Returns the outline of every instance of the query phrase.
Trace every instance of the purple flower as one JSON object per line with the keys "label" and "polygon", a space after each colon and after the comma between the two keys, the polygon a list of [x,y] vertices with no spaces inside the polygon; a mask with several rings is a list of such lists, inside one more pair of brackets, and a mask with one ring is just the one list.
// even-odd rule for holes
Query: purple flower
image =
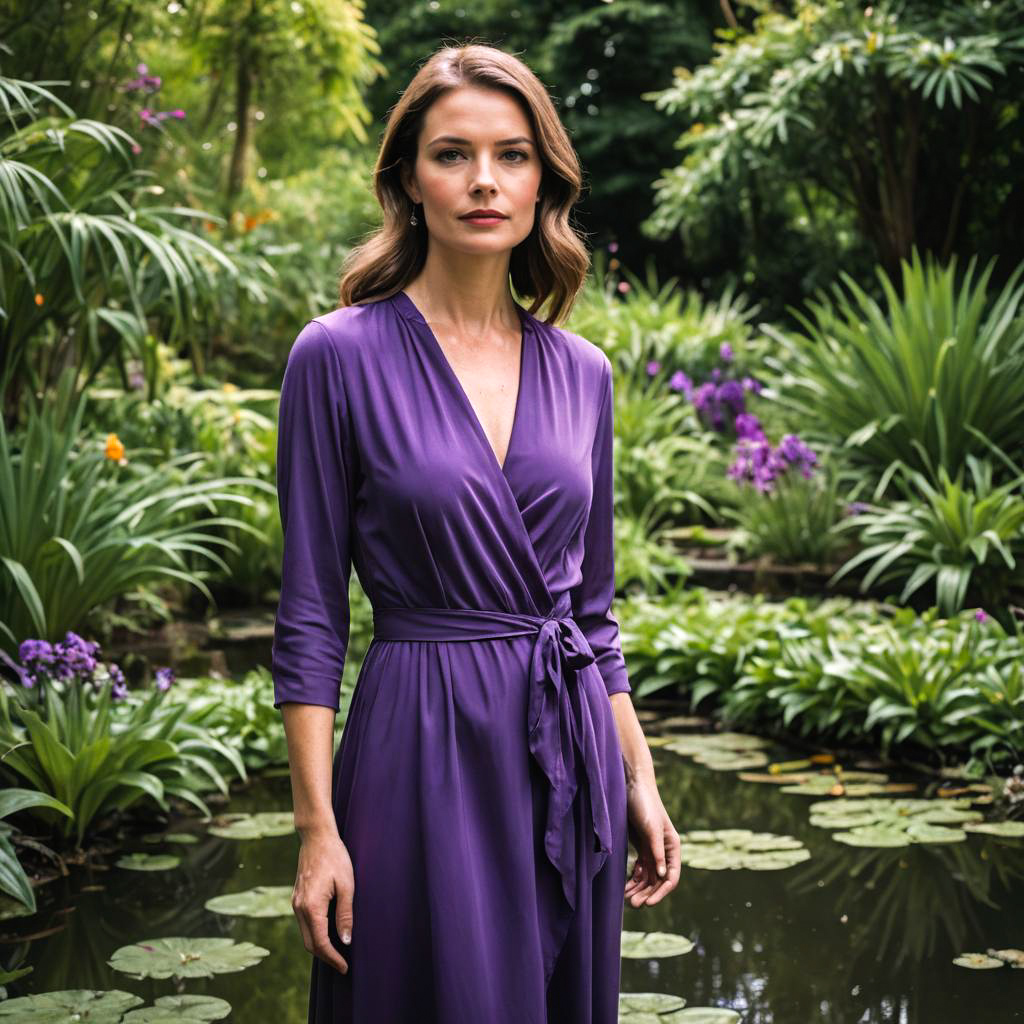
{"label": "purple flower", "polygon": [[742,387],[739,382],[732,380],[728,380],[721,384],[718,390],[717,397],[719,401],[731,406],[736,413],[744,411],[745,405],[745,399]]}
{"label": "purple flower", "polygon": [[681,370],[677,370],[670,376],[668,384],[669,388],[674,391],[682,391],[687,399],[691,400],[693,385],[689,377]]}
{"label": "purple flower", "polygon": [[653,377],[659,372],[661,365],[659,361],[655,360],[650,360],[646,366],[646,371],[648,375]]}
{"label": "purple flower", "polygon": [[55,652],[53,646],[49,642],[39,639],[27,639],[19,646],[19,656],[22,662],[26,665],[33,663],[41,665],[52,665],[55,660]]}
{"label": "purple flower", "polygon": [[[742,436],[737,440],[736,449],[737,457],[726,472],[728,476],[740,483],[747,482],[752,483],[756,489],[764,493],[771,491],[775,480],[791,466],[796,466],[805,478],[812,476],[812,468],[817,461],[816,455],[795,435],[786,435],[778,447],[774,449],[758,426],[759,437]],[[743,421],[744,430],[750,429],[752,425]]]}
{"label": "purple flower", "polygon": [[91,678],[97,666],[96,654],[100,648],[96,642],[86,641],[72,631],[67,631],[64,642],[60,645],[60,653],[64,660],[68,675],[77,675],[87,678]]}
{"label": "purple flower", "polygon": [[728,362],[732,361],[734,353],[730,343],[724,342],[720,344],[719,355],[723,362]]}
{"label": "purple flower", "polygon": [[846,505],[846,513],[849,515],[856,515],[867,511],[870,507],[868,503],[860,501],[854,501]]}
{"label": "purple flower", "polygon": [[108,674],[112,682],[112,695],[115,700],[120,700],[128,695],[128,690],[123,672],[115,663],[108,663],[107,668]]}
{"label": "purple flower", "polygon": [[742,412],[737,415],[734,423],[738,439],[764,440],[765,436],[762,428],[757,416],[751,413]]}
{"label": "purple flower", "polygon": [[975,619],[979,622],[983,622],[987,621],[991,617],[983,610],[985,609],[978,608],[975,613]]}
{"label": "purple flower", "polygon": [[185,112],[179,108],[179,109],[167,111],[154,111],[144,107],[139,113],[140,119],[146,124],[155,125],[160,123],[168,118],[173,117],[179,119],[185,119]]}
{"label": "purple flower", "polygon": [[805,478],[809,478],[812,474],[812,467],[817,463],[817,457],[814,452],[795,435],[787,434],[783,438],[778,447],[779,455],[788,463],[797,465]]}
{"label": "purple flower", "polygon": [[155,675],[157,688],[163,691],[169,690],[175,679],[173,671],[170,667],[165,667],[157,670]]}
{"label": "purple flower", "polygon": [[742,379],[742,385],[745,390],[749,390],[756,394],[760,394],[762,390],[762,384],[754,378],[749,376],[744,376]]}
{"label": "purple flower", "polygon": [[618,251],[618,242],[613,241],[608,244],[607,248],[609,252],[614,253]]}

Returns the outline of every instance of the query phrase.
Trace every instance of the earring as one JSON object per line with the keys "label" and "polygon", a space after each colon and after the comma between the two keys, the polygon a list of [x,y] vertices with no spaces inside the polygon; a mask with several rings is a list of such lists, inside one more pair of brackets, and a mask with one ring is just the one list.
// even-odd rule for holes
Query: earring
{"label": "earring", "polygon": [[418,219],[416,215],[415,204],[413,206],[413,211],[410,217],[409,223],[414,226],[418,224]]}

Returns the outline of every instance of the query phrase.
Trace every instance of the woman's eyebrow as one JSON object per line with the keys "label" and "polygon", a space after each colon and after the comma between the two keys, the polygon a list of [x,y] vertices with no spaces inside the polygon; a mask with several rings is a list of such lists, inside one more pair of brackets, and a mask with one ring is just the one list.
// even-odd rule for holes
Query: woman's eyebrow
{"label": "woman's eyebrow", "polygon": [[[448,135],[444,135],[436,138],[429,143],[430,146],[440,143],[445,143],[463,145],[472,145],[471,140],[460,137]],[[529,138],[520,136],[495,141],[495,145],[499,145],[524,144],[532,146],[533,142]]]}

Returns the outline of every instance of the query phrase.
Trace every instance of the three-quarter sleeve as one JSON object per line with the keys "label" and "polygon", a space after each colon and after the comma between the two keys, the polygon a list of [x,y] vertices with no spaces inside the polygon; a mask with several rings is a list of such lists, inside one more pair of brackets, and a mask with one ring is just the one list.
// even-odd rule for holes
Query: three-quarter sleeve
{"label": "three-quarter sleeve", "polygon": [[631,692],[621,648],[618,623],[611,610],[615,592],[614,549],[613,398],[613,382],[610,362],[605,356],[600,407],[592,453],[593,498],[585,533],[581,581],[571,592],[573,615],[591,646],[608,693]]}
{"label": "three-quarter sleeve", "polygon": [[277,491],[283,534],[282,579],[272,647],[272,672],[275,708],[288,701],[340,708],[341,679],[349,639],[350,613],[348,598],[350,563],[352,452],[339,351],[325,327],[312,319],[300,331],[289,353],[280,393],[277,446]]}

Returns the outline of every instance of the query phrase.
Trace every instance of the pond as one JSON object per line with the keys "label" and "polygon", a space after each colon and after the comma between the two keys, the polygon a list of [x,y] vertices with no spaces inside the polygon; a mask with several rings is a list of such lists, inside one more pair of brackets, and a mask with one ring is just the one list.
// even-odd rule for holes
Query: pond
{"label": "pond", "polygon": [[[1024,840],[972,833],[960,842],[922,842],[899,848],[854,848],[834,839],[832,830],[810,822],[810,807],[821,798],[783,791],[781,786],[744,781],[735,770],[713,770],[661,745],[652,748],[662,797],[679,830],[745,829],[794,837],[809,850],[809,858],[778,870],[684,868],[680,886],[661,905],[644,910],[625,907],[624,930],[673,932],[693,940],[691,952],[660,959],[623,959],[622,992],[666,992],[684,997],[688,1006],[731,1007],[746,1024],[895,1024],[901,1022],[964,1024],[1024,1022],[1024,969],[971,970],[952,963],[961,953],[1024,947]],[[76,869],[69,880],[39,890],[40,913],[2,922],[5,961],[18,941],[27,941],[34,972],[12,987],[12,996],[74,988],[119,989],[139,994],[149,1006],[156,997],[181,992],[222,997],[234,1007],[228,1021],[247,1022],[270,1018],[278,1024],[305,1024],[309,961],[293,917],[259,918],[227,916],[204,909],[209,898],[262,885],[291,886],[298,843],[295,834],[243,841],[211,836],[198,820],[182,819],[173,825],[174,832],[194,832],[199,841],[191,845],[132,843],[128,850],[178,853],[181,866],[160,872]],[[136,980],[106,965],[121,945],[171,935],[228,937],[265,948],[270,954],[245,971],[187,980]],[[290,810],[288,777],[264,777],[232,797],[230,812]],[[656,744],[661,730],[656,717],[644,725]],[[792,756],[794,752],[768,747],[770,756]]]}

